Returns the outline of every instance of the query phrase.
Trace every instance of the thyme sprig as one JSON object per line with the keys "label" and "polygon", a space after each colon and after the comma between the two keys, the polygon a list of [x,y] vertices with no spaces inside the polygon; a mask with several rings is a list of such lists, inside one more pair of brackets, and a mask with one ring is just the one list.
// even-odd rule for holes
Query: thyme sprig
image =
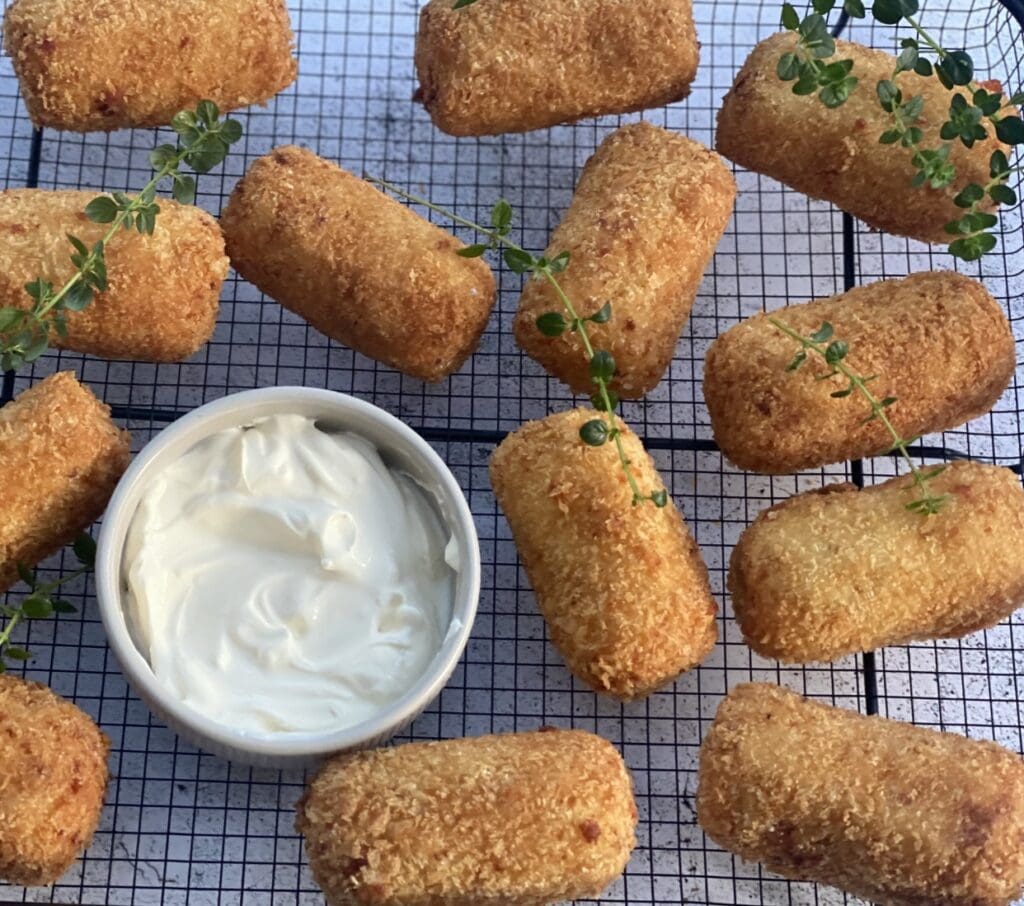
{"label": "thyme sprig", "polygon": [[849,350],[848,343],[834,336],[834,327],[825,321],[818,330],[808,336],[804,336],[776,318],[768,317],[769,323],[800,345],[800,349],[787,367],[786,371],[796,371],[805,363],[811,352],[821,357],[830,368],[828,373],[818,376],[816,380],[826,380],[839,375],[846,379],[847,387],[830,393],[833,398],[845,398],[857,392],[866,400],[870,407],[870,414],[863,420],[864,425],[876,420],[881,422],[891,436],[892,442],[889,452],[897,452],[908,465],[918,497],[906,505],[906,510],[928,516],[938,514],[949,498],[948,494],[936,495],[932,493],[928,483],[946,469],[945,465],[923,470],[918,467],[909,453],[909,446],[917,438],[905,439],[894,427],[887,411],[897,401],[896,397],[877,398],[867,386],[877,375],[863,376],[854,371],[846,361]]}
{"label": "thyme sprig", "polygon": [[8,669],[8,662],[23,662],[31,658],[31,653],[23,647],[11,644],[11,636],[15,628],[22,622],[35,619],[46,619],[60,613],[73,613],[78,610],[67,601],[53,595],[61,586],[91,570],[95,564],[96,544],[88,534],[82,533],[73,544],[72,549],[80,567],[50,582],[41,583],[33,571],[20,562],[17,566],[20,579],[28,588],[29,594],[16,605],[0,604],[0,614],[7,620],[0,633],[0,674]]}
{"label": "thyme sprig", "polygon": [[[991,128],[1000,142],[1013,146],[1024,143],[1024,122],[1014,108],[1024,103],[1024,91],[1013,95],[1007,103],[998,85],[994,91],[974,79],[974,60],[965,50],[945,48],[918,22],[919,0],[875,0],[870,11],[877,21],[888,26],[906,22],[918,37],[903,39],[892,76],[876,83],[877,100],[892,122],[879,137],[880,144],[898,144],[909,152],[915,172],[911,185],[947,191],[956,178],[956,167],[949,157],[957,141],[968,148],[989,137]],[[813,11],[801,19],[792,3],[782,4],[781,26],[798,36],[794,50],[781,55],[776,70],[780,79],[793,82],[792,91],[798,95],[815,95],[826,107],[837,108],[846,102],[859,83],[852,60],[833,60],[835,45],[827,24],[827,15],[837,6],[837,0],[812,0]],[[983,185],[972,181],[952,198],[964,213],[944,226],[950,237],[949,252],[964,261],[975,261],[994,248],[998,240],[990,230],[999,222],[995,215],[980,209],[985,200],[1013,207],[1018,197],[1008,183],[1011,175],[1023,168],[1010,166],[1004,152],[998,150],[990,156],[990,181]],[[923,147],[924,96],[904,96],[895,79],[905,71],[925,77],[935,76],[952,95],[939,132],[941,141],[936,147]],[[864,18],[867,12],[861,0],[842,0],[841,9],[852,18]],[[922,55],[922,46],[936,55],[934,61]],[[969,97],[957,90],[965,87]],[[930,111],[931,120],[939,115]]]}
{"label": "thyme sprig", "polygon": [[580,439],[589,446],[599,447],[609,442],[613,443],[631,492],[633,506],[649,500],[660,508],[668,503],[667,491],[661,490],[646,495],[641,491],[625,449],[614,415],[620,399],[610,386],[616,372],[616,365],[611,352],[595,348],[588,331],[588,324],[605,324],[613,317],[611,304],[607,303],[591,316],[582,317],[556,277],[569,267],[570,255],[567,251],[550,258],[545,256],[535,257],[509,238],[514,214],[512,206],[502,198],[492,208],[490,227],[478,224],[380,178],[367,176],[367,180],[411,202],[422,205],[454,222],[469,228],[486,238],[487,242],[470,245],[457,252],[460,256],[470,258],[481,256],[489,251],[500,251],[505,264],[515,273],[523,275],[529,274],[544,280],[552,287],[564,310],[547,312],[537,319],[537,327],[545,336],[556,337],[571,331],[579,336],[589,364],[590,377],[596,388],[590,402],[603,416],[587,421],[580,429]]}
{"label": "thyme sprig", "polygon": [[120,230],[136,229],[141,235],[153,234],[160,208],[156,201],[157,188],[164,179],[172,179],[171,196],[181,204],[194,204],[196,194],[196,179],[181,172],[183,164],[199,174],[208,172],[223,161],[232,145],[242,137],[242,126],[234,119],[221,120],[219,108],[212,101],[201,101],[194,111],[181,111],[172,119],[171,128],[178,134],[178,143],[158,145],[148,156],[155,174],[134,198],[120,192],[96,196],[85,208],[85,216],[94,223],[110,224],[108,231],[90,249],[79,237],[68,234],[75,273],[58,288],[40,276],[24,287],[32,302],[30,308],[0,307],[0,370],[12,371],[34,361],[48,349],[54,334],[61,338],[67,335],[67,312],[81,311],[90,305],[96,294],[108,288],[106,248]]}

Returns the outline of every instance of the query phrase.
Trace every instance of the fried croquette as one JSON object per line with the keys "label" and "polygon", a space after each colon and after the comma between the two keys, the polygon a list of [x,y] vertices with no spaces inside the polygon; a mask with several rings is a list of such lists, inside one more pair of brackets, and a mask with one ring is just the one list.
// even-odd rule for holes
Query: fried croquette
{"label": "fried croquette", "polygon": [[483,259],[465,259],[456,254],[464,244],[361,179],[303,149],[286,145],[257,160],[235,189],[221,218],[230,259],[237,271],[258,288],[328,336],[409,375],[435,382],[458,370],[475,349],[488,320],[495,297],[495,279]]}
{"label": "fried croquette", "polygon": [[53,885],[68,869],[89,844],[99,821],[108,778],[107,759],[110,743],[88,715],[44,686],[9,675],[0,676],[0,880],[20,886]]}
{"label": "fried croquette", "polygon": [[[217,318],[220,292],[229,267],[217,221],[203,210],[161,198],[154,234],[141,235],[134,231],[119,231],[106,248],[108,287],[82,312],[67,312],[67,336],[52,334],[52,345],[107,358],[154,362],[176,362],[189,358],[211,338]],[[67,233],[80,238],[90,249],[110,227],[89,221],[83,211],[96,192],[23,189],[0,192],[0,305],[27,309],[32,303],[24,285],[39,276],[59,286],[75,273]]]}
{"label": "fried croquette", "polygon": [[833,325],[834,337],[848,343],[847,364],[862,376],[876,375],[868,387],[877,399],[896,398],[886,411],[897,431],[907,438],[952,428],[989,411],[1013,377],[1015,362],[1014,337],[1002,309],[980,282],[952,272],[931,272],[869,284],[828,298],[754,316],[728,330],[713,343],[706,356],[704,390],[714,436],[724,455],[741,468],[764,473],[785,473],[882,453],[892,446],[891,436],[880,419],[868,420],[870,405],[859,391],[838,399],[832,395],[848,389],[848,382],[839,374],[827,379],[831,369],[822,357],[812,354],[798,370],[786,370],[801,347],[769,321],[770,316],[806,337],[826,323]]}
{"label": "fried croquette", "polygon": [[[568,269],[557,279],[581,316],[591,316],[610,302],[611,320],[587,325],[595,347],[612,353],[617,367],[613,388],[623,397],[641,397],[655,387],[669,367],[681,329],[691,310],[704,271],[731,216],[736,190],[731,172],[714,152],[691,140],[643,122],[621,128],[608,137],[585,166],[568,212],[553,234],[545,255],[550,259],[568,251]],[[514,327],[517,344],[576,393],[593,393],[587,358],[577,332],[567,331],[555,338],[543,335],[536,320],[548,311],[563,311],[559,298],[548,281],[535,277],[525,285]]]}
{"label": "fried croquette", "polygon": [[481,0],[464,9],[454,9],[452,0],[430,0],[421,12],[414,59],[420,84],[419,95],[434,123],[440,130],[455,136],[488,135],[535,130],[588,117],[636,111],[672,103],[688,95],[697,70],[699,51],[691,0],[639,0],[629,4],[613,0]]}
{"label": "fried croquette", "polygon": [[68,371],[50,376],[0,409],[0,472],[9,476],[0,513],[0,593],[16,582],[18,562],[30,567],[60,549],[101,516],[130,458],[130,436],[112,423],[108,409]]}
{"label": "fried croquette", "polygon": [[[624,699],[644,697],[704,660],[717,639],[716,609],[702,555],[672,500],[660,509],[650,501],[632,506],[632,494],[613,443],[591,447],[580,440],[580,428],[599,414],[582,407],[525,424],[505,439],[490,458],[490,477],[497,500],[508,520],[520,556],[555,645],[576,677],[598,692]],[[642,495],[665,489],[651,458],[628,426],[618,421],[626,453]]]}
{"label": "fried croquette", "polygon": [[296,828],[304,835],[313,874],[331,906],[384,903],[394,906],[533,906],[597,895],[622,873],[635,843],[637,812],[629,773],[614,746],[593,734],[572,730],[544,730],[537,732],[406,745],[335,758],[322,768],[299,803]]}
{"label": "fried croquette", "polygon": [[882,906],[1007,906],[1021,894],[1024,878],[1024,763],[1019,755],[989,741],[978,741],[809,701],[794,693],[768,684],[749,684],[736,687],[720,706],[712,726],[701,747],[697,801],[698,821],[710,838],[728,850],[785,877],[826,883]]}
{"label": "fried croquette", "polygon": [[[956,176],[951,186],[941,190],[911,185],[917,171],[911,153],[899,144],[881,144],[878,138],[892,126],[891,116],[879,104],[875,89],[879,81],[892,79],[897,59],[890,54],[845,41],[836,41],[836,59],[850,59],[859,84],[842,107],[828,108],[816,98],[792,94],[793,83],[781,81],[776,70],[782,55],[793,50],[795,37],[785,33],[771,36],[757,45],[741,68],[718,113],[716,145],[718,152],[741,166],[777,180],[813,198],[827,200],[876,229],[933,243],[949,243],[952,238],[944,226],[965,213],[953,203],[953,197],[969,183],[988,184],[990,157],[995,150],[1011,151],[993,135],[968,148],[958,141],[952,142],[949,162],[955,166]],[[930,148],[940,146],[939,128],[949,110],[950,94],[935,78],[904,71],[895,80],[905,99],[921,95],[927,114],[915,123],[923,132],[921,147]],[[986,197],[978,209],[990,213],[996,204]],[[969,89],[955,89],[971,103]]]}
{"label": "fried croquette", "polygon": [[36,126],[83,132],[169,124],[178,111],[195,108],[199,101],[209,98],[225,111],[265,102],[296,80],[297,64],[292,55],[292,35],[285,0],[192,0],[188,3],[144,0],[13,0],[5,13],[4,50],[11,57],[30,116]]}
{"label": "fried croquette", "polygon": [[906,475],[860,491],[848,483],[800,494],[762,513],[742,535],[732,554],[728,582],[736,617],[747,644],[758,653],[790,663],[833,660],[844,655],[917,640],[959,637],[1000,622],[1024,602],[1024,491],[1016,474],[1002,467],[957,461],[927,483],[931,495],[949,495],[938,514],[926,516],[906,509],[919,495],[912,476]]}

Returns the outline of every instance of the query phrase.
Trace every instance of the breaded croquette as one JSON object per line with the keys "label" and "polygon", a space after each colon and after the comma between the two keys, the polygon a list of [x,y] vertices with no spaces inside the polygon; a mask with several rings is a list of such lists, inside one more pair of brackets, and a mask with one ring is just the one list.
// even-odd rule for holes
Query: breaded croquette
{"label": "breaded croquette", "polygon": [[[580,428],[599,414],[582,407],[526,424],[506,438],[491,456],[490,475],[496,498],[508,520],[520,556],[555,645],[575,675],[594,690],[627,700],[647,695],[703,661],[717,640],[716,609],[702,555],[672,500],[660,509],[649,501],[632,506],[632,495],[613,443],[591,447],[580,440]],[[617,422],[626,453],[642,495],[665,488],[651,458],[628,426]]]}
{"label": "breaded croquette", "polygon": [[938,514],[925,516],[905,509],[918,495],[912,475],[906,475],[860,491],[849,483],[800,494],[762,513],[742,535],[732,554],[728,581],[736,617],[748,645],[758,653],[787,662],[829,661],[850,653],[917,640],[959,637],[1000,622],[1024,602],[1024,491],[1017,476],[1007,468],[957,461],[928,482],[929,493],[949,496]]}
{"label": "breaded croquette", "polygon": [[292,55],[292,35],[285,0],[191,0],[187,3],[148,0],[13,0],[5,13],[4,46],[14,65],[28,111],[36,126],[83,132],[169,124],[178,111],[194,108],[200,100],[209,99],[226,111],[266,101],[294,82],[298,66]]}
{"label": "breaded croquette", "polygon": [[7,675],[0,677],[0,880],[23,886],[51,885],[66,872],[90,842],[100,817],[108,777],[107,760],[109,741],[87,714],[43,685]]}
{"label": "breaded croquette", "polygon": [[[735,163],[779,181],[811,197],[829,201],[874,228],[932,243],[948,243],[952,238],[943,227],[965,213],[953,203],[953,197],[969,183],[988,184],[991,153],[1011,150],[992,135],[968,148],[958,141],[951,142],[950,160],[957,172],[951,188],[939,190],[911,185],[917,172],[910,152],[899,144],[881,144],[878,138],[892,126],[892,117],[879,104],[875,89],[879,81],[892,79],[897,59],[890,54],[845,41],[836,41],[836,59],[850,59],[859,83],[847,102],[837,108],[828,108],[815,97],[794,95],[792,82],[783,82],[776,72],[781,55],[793,50],[794,35],[776,33],[756,46],[740,70],[718,113],[716,149]],[[933,148],[942,144],[938,131],[950,107],[950,94],[937,79],[903,71],[895,80],[906,99],[921,95],[927,115],[915,123],[924,132],[920,147]],[[985,197],[978,209],[990,213],[996,204]],[[968,89],[955,89],[971,103]]]}
{"label": "breaded croquette", "polygon": [[629,773],[614,746],[593,734],[572,730],[543,730],[538,732],[412,744],[335,758],[322,768],[299,803],[296,827],[304,835],[313,874],[331,906],[384,904],[395,906],[540,906],[557,901],[596,896],[622,873],[635,843],[637,813]]}
{"label": "breaded croquette", "polygon": [[764,473],[786,473],[881,453],[892,447],[891,435],[879,419],[868,421],[871,407],[859,391],[838,399],[832,395],[849,387],[841,374],[824,380],[831,370],[822,357],[812,354],[798,370],[787,370],[800,346],[769,321],[769,316],[807,337],[826,323],[833,325],[834,337],[848,343],[848,364],[862,376],[876,375],[869,387],[877,399],[896,398],[885,412],[904,438],[943,431],[986,413],[997,401],[1015,372],[1014,337],[1003,311],[980,282],[952,272],[926,272],[900,279],[873,283],[831,297],[754,316],[726,331],[712,344],[706,356],[704,391],[714,435],[725,456],[741,468]]}
{"label": "breaded croquette", "polygon": [[[52,345],[108,358],[155,362],[177,362],[192,356],[210,339],[216,322],[221,288],[229,267],[217,221],[203,210],[162,198],[153,235],[121,230],[108,244],[106,254],[108,286],[83,312],[67,312],[68,336],[52,335]],[[75,272],[67,233],[78,237],[90,248],[110,227],[89,221],[83,211],[96,192],[23,189],[0,192],[0,305],[27,309],[32,303],[24,285],[39,276],[60,286]]]}
{"label": "breaded croquette", "polygon": [[881,906],[1007,906],[1021,895],[1024,881],[1024,760],[998,745],[816,703],[770,684],[751,684],[735,687],[722,704],[701,747],[697,807],[699,823],[711,839],[744,859],[761,863],[781,876],[829,884]]}
{"label": "breaded croquette", "polygon": [[[587,325],[594,347],[611,352],[617,365],[613,388],[623,397],[641,397],[656,386],[670,364],[681,329],[692,308],[701,279],[732,213],[736,190],[731,172],[716,154],[696,142],[643,122],[621,128],[609,136],[586,164],[567,214],[552,236],[545,255],[550,259],[568,251],[570,263],[558,281],[582,317],[590,316],[610,302],[611,320]],[[594,392],[587,359],[578,334],[569,330],[554,338],[543,335],[537,325],[538,316],[563,309],[551,284],[536,276],[525,285],[514,327],[517,344],[576,393]]]}
{"label": "breaded croquette", "polygon": [[461,136],[524,132],[590,117],[641,110],[675,102],[688,95],[697,70],[699,53],[691,0],[638,0],[629,4],[614,0],[479,0],[467,8],[455,9],[452,0],[430,0],[421,11],[415,56],[421,98],[436,127],[449,134]]}
{"label": "breaded croquette", "polygon": [[50,376],[0,409],[0,472],[9,476],[0,513],[0,593],[10,587],[18,578],[17,563],[33,566],[68,543],[102,514],[117,482],[129,463],[129,433],[118,429],[110,419],[109,409],[99,401],[67,371]]}
{"label": "breaded croquette", "polygon": [[244,278],[328,336],[412,376],[435,382],[459,369],[478,344],[495,299],[495,280],[484,260],[459,257],[464,244],[361,179],[303,149],[286,145],[257,160],[235,189],[221,218],[231,263]]}

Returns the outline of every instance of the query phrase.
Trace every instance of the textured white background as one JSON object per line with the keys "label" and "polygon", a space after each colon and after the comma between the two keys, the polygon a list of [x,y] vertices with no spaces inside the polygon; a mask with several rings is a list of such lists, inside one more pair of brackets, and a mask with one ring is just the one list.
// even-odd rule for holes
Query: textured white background
{"label": "textured white background", "polygon": [[[623,707],[600,699],[573,681],[545,639],[545,630],[488,487],[486,463],[497,434],[571,403],[563,389],[517,353],[509,331],[521,278],[501,271],[501,301],[478,353],[458,376],[435,388],[410,380],[326,340],[242,281],[228,281],[215,341],[181,367],[114,364],[71,354],[49,357],[19,379],[18,390],[56,368],[72,368],[127,419],[138,449],[166,420],[207,400],[250,387],[294,383],[353,392],[436,434],[438,449],[456,471],[476,514],[486,568],[480,614],[468,651],[448,688],[406,737],[424,739],[565,724],[597,731],[619,745],[635,776],[641,817],[640,844],[625,875],[601,902],[640,904],[797,904],[854,902],[831,890],[779,880],[716,849],[694,824],[696,749],[727,687],[752,679],[781,682],[820,699],[864,710],[864,689],[857,659],[791,670],[752,655],[741,642],[723,593],[729,549],[745,525],[768,503],[849,473],[845,467],[772,481],[736,473],[715,451],[692,451],[711,438],[699,387],[703,355],[712,338],[746,314],[837,291],[843,287],[842,222],[836,211],[742,171],[737,212],[707,275],[669,376],[643,405],[630,403],[625,413],[641,433],[662,447],[655,454],[704,551],[723,611],[720,643],[706,664],[646,701]],[[78,586],[81,616],[31,626],[27,641],[36,656],[26,670],[95,715],[113,741],[113,776],[99,834],[86,856],[53,890],[0,889],[0,899],[135,904],[320,903],[291,824],[304,776],[243,768],[197,752],[152,718],[127,688],[106,646],[90,587]],[[280,142],[301,143],[355,171],[380,174],[481,219],[500,194],[516,206],[520,242],[539,251],[568,202],[579,168],[619,119],[611,118],[519,136],[455,140],[436,131],[413,102],[412,59],[417,3],[293,2],[301,74],[298,83],[266,107],[241,113],[248,136],[225,168],[201,180],[201,203],[215,213],[250,161]],[[879,658],[880,709],[893,717],[999,741],[1021,752],[1021,698],[1017,683],[1021,625],[1009,624],[962,641],[887,650]],[[767,2],[697,3],[703,65],[690,99],[645,116],[710,144],[715,109],[751,45],[777,27],[778,5]],[[145,181],[154,132],[85,136],[44,134],[38,183],[44,187],[133,188]],[[969,45],[993,75],[1020,87],[1020,31],[1000,7],[958,2],[952,15],[930,0],[923,19],[952,46]],[[983,459],[1016,465],[1021,453],[1019,375],[992,415],[927,443]],[[856,281],[951,265],[950,259],[915,243],[870,234],[856,227]],[[0,178],[12,188],[29,178],[31,131],[6,60],[0,65]],[[1019,215],[1009,214],[1004,250],[984,264],[985,280],[1010,313],[1021,338],[1024,238]],[[855,36],[880,47],[896,46],[891,33],[860,26]],[[865,467],[868,482],[892,474],[892,462],[877,461]]]}

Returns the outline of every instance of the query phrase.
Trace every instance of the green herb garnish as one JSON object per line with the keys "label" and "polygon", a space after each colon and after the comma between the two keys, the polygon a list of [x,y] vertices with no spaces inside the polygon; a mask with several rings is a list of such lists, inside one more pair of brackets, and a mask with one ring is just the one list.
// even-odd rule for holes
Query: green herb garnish
{"label": "green herb garnish", "polygon": [[815,379],[824,380],[840,375],[847,380],[847,386],[830,394],[834,398],[845,398],[857,391],[870,405],[870,414],[863,420],[863,425],[879,419],[893,439],[889,452],[897,452],[908,465],[919,497],[906,505],[906,509],[924,515],[938,514],[950,495],[933,495],[927,483],[945,470],[945,466],[932,467],[926,471],[919,468],[910,455],[908,448],[916,439],[904,439],[893,425],[886,411],[898,401],[896,397],[877,398],[867,386],[877,375],[860,376],[845,362],[850,349],[846,342],[835,337],[833,326],[826,321],[815,333],[805,337],[774,317],[768,317],[768,321],[787,336],[799,343],[801,347],[787,367],[787,371],[797,371],[806,361],[810,352],[824,359],[831,371]]}
{"label": "green herb garnish", "polygon": [[468,246],[456,253],[465,258],[479,257],[490,250],[500,250],[505,263],[514,273],[531,275],[545,280],[555,292],[565,311],[546,312],[537,319],[537,327],[545,336],[556,337],[568,331],[579,335],[588,361],[591,379],[597,389],[591,397],[592,404],[603,416],[584,423],[579,433],[583,442],[590,446],[598,447],[610,442],[614,443],[620,463],[632,493],[632,504],[637,505],[649,500],[659,507],[664,507],[668,501],[667,491],[658,491],[646,496],[642,493],[634,475],[615,420],[615,410],[619,402],[618,395],[609,387],[617,370],[614,359],[610,352],[595,349],[588,333],[588,323],[607,323],[612,317],[612,306],[609,302],[591,316],[581,317],[556,277],[569,266],[570,253],[563,252],[551,258],[534,256],[509,239],[514,210],[506,200],[500,199],[492,208],[490,228],[475,223],[381,179],[367,176],[368,181],[382,187],[407,200],[422,205],[454,222],[467,227],[487,238],[487,242]]}
{"label": "green herb garnish", "polygon": [[[1012,109],[1024,103],[1024,92],[1015,93],[1006,103],[1000,90],[993,91],[974,81],[974,61],[966,50],[946,49],[917,22],[918,0],[875,0],[870,12],[879,23],[893,26],[905,21],[918,36],[903,39],[892,76],[876,84],[877,101],[890,118],[890,126],[878,137],[881,144],[898,144],[908,152],[916,171],[911,184],[939,190],[948,189],[956,178],[956,169],[949,156],[956,141],[969,148],[993,134],[1002,142],[1012,146],[1024,143],[1024,120]],[[837,50],[825,18],[835,7],[838,0],[812,0],[813,11],[802,19],[790,3],[783,3],[781,25],[798,36],[795,49],[780,56],[776,72],[781,80],[794,82],[792,89],[796,95],[816,95],[825,106],[835,109],[846,102],[859,83],[852,60],[831,60]],[[988,199],[998,204],[1015,206],[1018,196],[1008,184],[1010,176],[1024,168],[1010,166],[1005,153],[996,150],[989,159],[990,180],[983,185],[971,182],[952,198],[964,213],[944,227],[951,237],[949,252],[964,261],[975,261],[994,248],[997,241],[991,230],[999,219],[980,207]],[[913,72],[924,77],[935,76],[952,95],[947,111],[925,111],[923,95],[905,96],[894,80],[902,72]],[[941,143],[934,147],[923,147],[924,134],[920,124],[927,119],[933,121],[944,116],[940,129]],[[842,10],[853,19],[867,15],[862,0],[842,0]],[[922,55],[922,48],[935,54],[932,60]],[[968,88],[969,99],[956,89]]]}
{"label": "green herb garnish", "polygon": [[7,661],[20,662],[28,660],[31,655],[27,649],[11,644],[10,637],[16,626],[23,621],[49,618],[60,613],[73,613],[78,610],[67,601],[53,595],[60,586],[91,570],[95,564],[96,544],[88,534],[83,533],[75,541],[72,548],[80,567],[72,572],[48,583],[39,582],[35,572],[19,562],[17,568],[20,579],[28,588],[29,594],[16,605],[0,604],[0,613],[7,621],[0,633],[0,673],[5,672],[8,666]]}
{"label": "green herb garnish", "polygon": [[157,186],[166,178],[172,179],[172,198],[183,204],[194,204],[196,191],[196,179],[180,172],[183,164],[199,174],[206,173],[224,160],[230,148],[242,136],[242,126],[234,119],[221,120],[219,108],[212,101],[201,101],[195,111],[182,111],[175,115],[170,126],[179,135],[179,144],[162,144],[150,152],[149,160],[156,174],[134,198],[118,192],[96,197],[85,207],[85,214],[93,223],[110,224],[110,230],[90,248],[76,236],[68,235],[73,251],[70,257],[76,271],[59,289],[40,277],[24,286],[33,303],[28,310],[10,307],[0,308],[0,370],[11,371],[35,360],[49,348],[53,334],[67,336],[66,312],[82,311],[93,301],[94,294],[108,289],[105,249],[120,229],[135,229],[141,234],[152,235],[160,209],[156,201]]}

